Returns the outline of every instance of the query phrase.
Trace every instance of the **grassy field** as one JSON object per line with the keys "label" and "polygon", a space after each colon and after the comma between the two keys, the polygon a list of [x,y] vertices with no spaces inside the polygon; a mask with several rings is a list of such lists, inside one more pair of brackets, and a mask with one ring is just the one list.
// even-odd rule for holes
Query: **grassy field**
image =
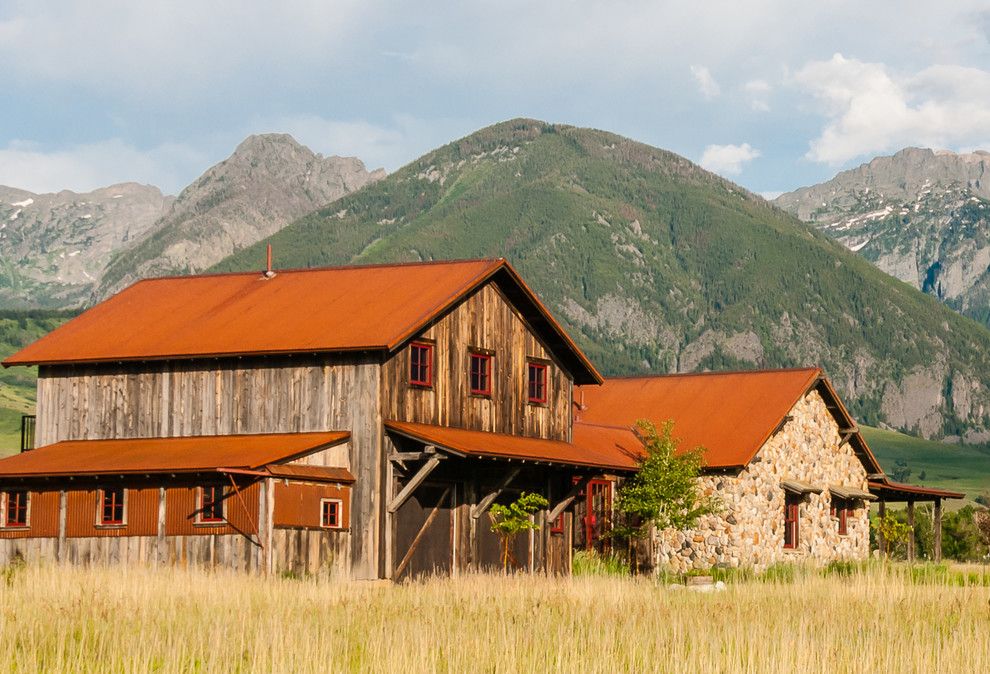
{"label": "grassy field", "polygon": [[970,445],[949,445],[939,442],[926,440],[896,432],[862,426],[863,434],[886,472],[890,473],[894,469],[896,460],[903,460],[912,471],[907,482],[963,492],[967,494],[966,503],[970,503],[977,495],[990,493],[990,448]]}
{"label": "grassy field", "polygon": [[846,576],[809,573],[770,582],[730,582],[725,591],[703,594],[661,585],[652,580],[608,577],[562,579],[472,576],[399,585],[321,580],[264,579],[223,573],[138,569],[41,568],[7,570],[0,579],[0,660],[8,671],[227,672],[458,672],[990,672],[990,589],[984,585],[959,586],[938,575],[925,582],[875,567]]}

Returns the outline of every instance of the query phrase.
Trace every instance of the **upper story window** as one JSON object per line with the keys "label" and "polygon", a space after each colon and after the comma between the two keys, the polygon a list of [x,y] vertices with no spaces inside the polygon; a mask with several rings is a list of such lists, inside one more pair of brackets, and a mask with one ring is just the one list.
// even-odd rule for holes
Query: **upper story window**
{"label": "upper story window", "polygon": [[544,404],[548,401],[547,388],[548,365],[542,363],[528,362],[528,402],[538,404]]}
{"label": "upper story window", "polygon": [[321,527],[326,528],[341,528],[342,516],[342,501],[339,499],[321,499]]}
{"label": "upper story window", "polygon": [[410,356],[409,383],[416,386],[433,387],[433,359],[434,345],[423,342],[413,342],[410,346]]}
{"label": "upper story window", "polygon": [[225,521],[224,514],[224,490],[222,486],[218,485],[202,486],[199,491],[199,497],[200,505],[198,513],[198,521],[202,523],[220,523]]}
{"label": "upper story window", "polygon": [[470,355],[470,391],[472,395],[476,395],[490,397],[492,392],[491,383],[491,375],[493,358],[491,354],[472,352]]}
{"label": "upper story window", "polygon": [[799,541],[799,512],[801,496],[790,492],[785,492],[784,541],[783,547],[786,549],[797,549]]}
{"label": "upper story window", "polygon": [[26,527],[28,524],[28,506],[29,498],[28,491],[18,490],[16,491],[7,491],[5,497],[4,520],[4,526],[9,527]]}
{"label": "upper story window", "polygon": [[837,520],[838,535],[847,535],[848,531],[848,518],[850,505],[848,501],[836,497],[832,497],[831,506],[831,516]]}
{"label": "upper story window", "polygon": [[99,519],[98,521],[100,525],[123,525],[125,522],[125,502],[126,490],[122,487],[114,487],[110,488],[105,488],[100,490],[100,502]]}

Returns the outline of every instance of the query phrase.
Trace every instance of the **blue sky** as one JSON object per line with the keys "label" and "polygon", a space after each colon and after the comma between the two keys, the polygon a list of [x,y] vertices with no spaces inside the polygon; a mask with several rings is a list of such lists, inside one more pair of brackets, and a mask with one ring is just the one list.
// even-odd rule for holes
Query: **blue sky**
{"label": "blue sky", "polygon": [[774,193],[825,180],[839,170],[909,145],[965,150],[990,147],[990,8],[986,0],[948,2],[800,0],[678,2],[582,1],[409,3],[362,1],[202,2],[22,2],[2,0],[0,16],[0,183],[36,191],[85,190],[124,180],[152,183],[173,194],[229,153],[249,133],[284,131],[321,153],[359,156],[369,166],[393,170],[432,148],[494,122],[521,116],[606,129],[679,153],[757,192]]}

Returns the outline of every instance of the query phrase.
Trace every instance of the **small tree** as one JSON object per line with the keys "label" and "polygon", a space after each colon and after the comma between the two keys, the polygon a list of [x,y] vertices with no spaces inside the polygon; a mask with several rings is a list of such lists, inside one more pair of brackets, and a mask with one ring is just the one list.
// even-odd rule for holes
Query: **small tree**
{"label": "small tree", "polygon": [[988,553],[990,553],[990,509],[984,508],[974,513],[973,519],[980,540],[988,549]]}
{"label": "small tree", "polygon": [[893,514],[888,512],[882,517],[878,517],[876,521],[875,527],[878,534],[886,544],[885,559],[889,557],[895,546],[906,543],[909,535],[913,535],[912,529],[905,523],[900,522]]}
{"label": "small tree", "polygon": [[622,484],[617,493],[616,510],[620,517],[613,531],[615,537],[628,541],[628,555],[633,562],[632,545],[634,540],[645,537],[652,526],[659,530],[672,528],[681,530],[691,528],[701,516],[715,512],[718,504],[714,498],[701,494],[697,479],[703,466],[703,448],[679,451],[673,435],[673,422],[667,421],[660,430],[651,422],[640,420],[637,424],[645,450],[645,456],[639,460],[639,470]]}
{"label": "small tree", "polygon": [[530,516],[539,510],[548,506],[548,500],[539,494],[523,492],[519,498],[508,505],[495,504],[490,507],[491,531],[499,536],[502,552],[503,571],[507,571],[510,559],[515,566],[519,565],[510,551],[517,535],[524,531],[538,528],[537,524],[530,520]]}

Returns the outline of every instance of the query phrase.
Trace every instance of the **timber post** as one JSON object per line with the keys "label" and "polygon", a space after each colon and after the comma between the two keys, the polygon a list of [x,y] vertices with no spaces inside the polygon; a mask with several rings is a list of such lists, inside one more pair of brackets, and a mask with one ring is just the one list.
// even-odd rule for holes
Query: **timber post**
{"label": "timber post", "polygon": [[907,540],[907,560],[912,563],[915,559],[915,532],[914,528],[915,522],[915,505],[914,501],[907,501],[907,522],[909,529]]}
{"label": "timber post", "polygon": [[936,562],[941,562],[942,556],[942,498],[936,498],[934,502],[933,515],[934,543],[933,542],[934,552],[934,558]]}
{"label": "timber post", "polygon": [[64,490],[59,490],[59,497],[58,528],[58,534],[56,552],[56,558],[59,563],[63,563],[67,561],[67,543],[66,539],[67,507],[67,492]]}
{"label": "timber post", "polygon": [[[878,527],[877,532],[878,548],[881,554],[881,556],[886,557],[887,549],[887,543],[882,532],[882,528]],[[878,517],[881,522],[886,514],[886,501],[880,498],[878,505]]]}

